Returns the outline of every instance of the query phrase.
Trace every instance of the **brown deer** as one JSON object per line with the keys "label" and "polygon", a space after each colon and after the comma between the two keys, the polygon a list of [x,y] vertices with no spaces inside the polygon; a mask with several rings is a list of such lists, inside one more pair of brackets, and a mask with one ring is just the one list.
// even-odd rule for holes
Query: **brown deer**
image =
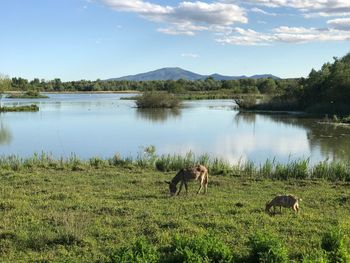
{"label": "brown deer", "polygon": [[[202,165],[195,165],[197,166],[181,169],[175,176],[171,181],[167,181],[165,182],[169,184],[169,189],[172,196],[176,194],[179,195],[182,189],[183,185],[185,185],[186,195],[188,192],[188,184],[187,186],[188,181],[193,180],[198,180],[200,184],[200,186],[197,192],[197,194],[199,194],[204,186],[204,193],[207,193],[208,177],[208,171],[206,167]],[[178,193],[177,190],[177,185],[180,181],[180,187]]]}
{"label": "brown deer", "polygon": [[280,207],[280,212],[281,214],[281,209],[282,207],[291,208],[294,212],[298,212],[299,210],[299,201],[302,201],[302,199],[297,197],[293,195],[279,195],[275,197],[271,200],[272,201],[266,203],[265,211],[269,213],[272,206],[275,214],[275,207],[278,206]]}

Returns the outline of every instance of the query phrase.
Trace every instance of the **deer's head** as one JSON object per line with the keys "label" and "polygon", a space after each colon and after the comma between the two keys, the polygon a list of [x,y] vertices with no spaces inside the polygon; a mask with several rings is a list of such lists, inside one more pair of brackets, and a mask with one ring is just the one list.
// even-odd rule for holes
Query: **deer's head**
{"label": "deer's head", "polygon": [[169,189],[171,196],[175,195],[177,191],[177,188],[175,184],[169,181],[165,181],[168,185],[169,183]]}

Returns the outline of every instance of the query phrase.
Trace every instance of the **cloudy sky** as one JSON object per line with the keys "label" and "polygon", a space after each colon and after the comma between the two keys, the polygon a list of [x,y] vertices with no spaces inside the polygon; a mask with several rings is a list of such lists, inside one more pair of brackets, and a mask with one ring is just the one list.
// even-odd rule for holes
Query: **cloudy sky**
{"label": "cloudy sky", "polygon": [[344,55],[350,51],[350,0],[216,0],[210,1],[140,0],[0,0],[0,72],[12,77],[19,76],[31,79],[35,77],[49,79],[58,78],[69,80],[107,78],[139,73],[165,67],[180,67],[202,74],[218,73],[228,75],[248,75],[269,73],[282,77],[294,77],[307,76],[312,68],[318,69],[323,63]]}

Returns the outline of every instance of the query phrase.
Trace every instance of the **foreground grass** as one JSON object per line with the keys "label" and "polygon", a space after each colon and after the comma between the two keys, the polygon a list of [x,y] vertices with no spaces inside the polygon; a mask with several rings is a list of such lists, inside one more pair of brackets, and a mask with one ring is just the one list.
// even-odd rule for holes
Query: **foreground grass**
{"label": "foreground grass", "polygon": [[[300,261],[302,255],[319,248],[321,237],[336,225],[342,226],[346,235],[350,235],[350,188],[348,183],[339,182],[335,183],[318,180],[284,180],[257,179],[241,176],[210,176],[208,195],[194,195],[197,187],[194,183],[190,184],[189,195],[169,198],[166,184],[162,181],[170,179],[174,176],[174,172],[158,172],[154,170],[131,165],[126,166],[73,169],[42,169],[37,167],[15,171],[11,169],[0,169],[0,262],[107,262],[110,255],[120,247],[129,245],[142,235],[158,247],[168,245],[176,234],[187,237],[211,233],[228,245],[237,256],[243,258],[250,253],[249,238],[258,230],[267,231],[279,237],[287,245],[290,258],[296,262]],[[270,216],[264,212],[264,203],[278,193],[293,193],[302,198],[300,215],[294,215],[291,210],[284,209],[281,215]]]}

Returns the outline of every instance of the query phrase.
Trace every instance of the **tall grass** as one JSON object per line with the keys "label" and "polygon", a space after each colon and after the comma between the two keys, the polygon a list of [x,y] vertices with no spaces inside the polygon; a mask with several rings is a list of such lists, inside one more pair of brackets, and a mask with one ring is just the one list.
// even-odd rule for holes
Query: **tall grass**
{"label": "tall grass", "polygon": [[43,168],[60,170],[65,169],[73,170],[96,169],[107,167],[120,166],[130,166],[139,167],[145,169],[153,169],[164,172],[177,171],[183,168],[199,164],[207,166],[211,175],[221,175],[249,177],[256,178],[281,180],[298,179],[302,180],[313,179],[321,179],[329,181],[337,181],[350,182],[350,162],[341,161],[323,161],[312,166],[309,159],[290,160],[288,163],[279,163],[274,159],[267,159],[263,164],[256,164],[250,161],[239,161],[234,165],[225,160],[205,154],[197,156],[191,151],[183,155],[175,154],[171,155],[169,154],[157,155],[156,150],[154,146],[147,147],[141,147],[139,152],[136,158],[128,157],[123,157],[118,154],[108,159],[103,159],[99,157],[93,157],[86,160],[80,159],[77,155],[72,155],[66,158],[56,158],[49,154],[43,153],[24,158],[15,155],[5,156],[0,156],[0,168],[9,170],[18,171],[24,169],[28,169]]}

